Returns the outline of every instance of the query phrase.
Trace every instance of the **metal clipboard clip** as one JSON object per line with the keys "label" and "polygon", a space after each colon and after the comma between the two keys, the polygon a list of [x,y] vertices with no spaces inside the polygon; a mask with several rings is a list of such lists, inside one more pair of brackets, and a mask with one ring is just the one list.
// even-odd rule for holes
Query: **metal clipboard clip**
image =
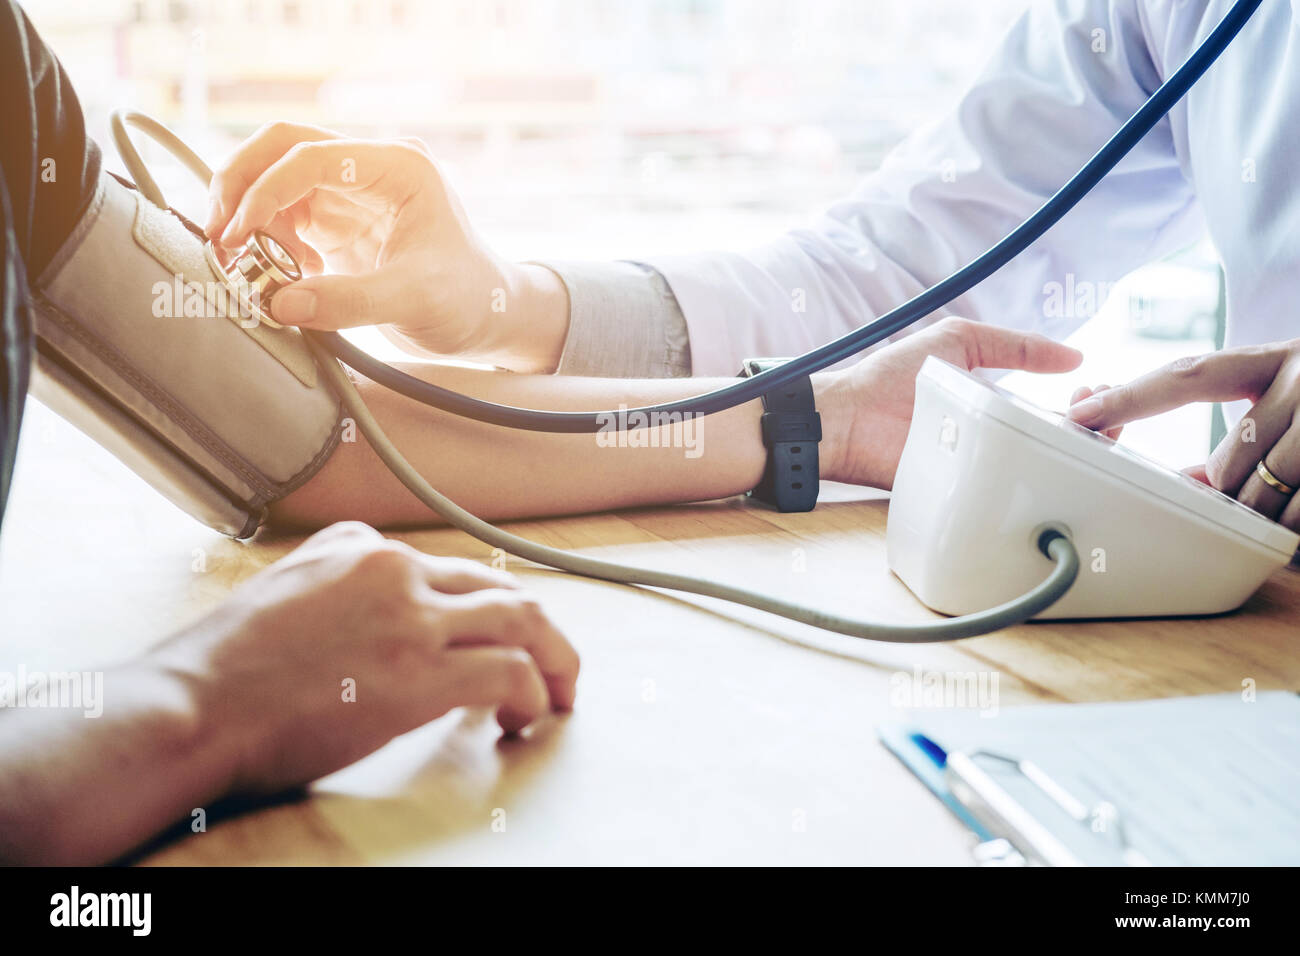
{"label": "metal clipboard clip", "polygon": [[[952,794],[995,837],[978,845],[973,852],[978,865],[1029,866],[1080,866],[1092,864],[1151,866],[1150,862],[1131,845],[1118,808],[1106,800],[1089,806],[1069,792],[1033,762],[983,749],[948,754],[945,773]],[[1078,840],[1065,838],[1021,805],[1003,786],[978,764],[982,758],[1011,768],[1040,791],[1069,818],[1097,838],[1096,846],[1082,854],[1077,850]]]}

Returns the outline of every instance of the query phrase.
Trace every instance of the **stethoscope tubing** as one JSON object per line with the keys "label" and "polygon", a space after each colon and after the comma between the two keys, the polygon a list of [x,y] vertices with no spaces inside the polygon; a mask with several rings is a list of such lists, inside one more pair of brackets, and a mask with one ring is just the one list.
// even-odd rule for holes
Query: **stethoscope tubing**
{"label": "stethoscope tubing", "polygon": [[760,374],[699,395],[661,404],[621,410],[561,412],[517,407],[485,401],[426,382],[374,358],[336,332],[313,331],[306,333],[330,354],[370,380],[414,400],[462,417],[514,429],[555,433],[589,433],[631,429],[716,413],[752,401],[810,374],[844,361],[906,328],[953,301],[999,270],[1040,238],[1088,194],[1180,100],[1232,42],[1263,0],[1238,0],[1223,19],[1175,73],[1168,78],[1075,175],[1020,225],[973,261],[877,319],[822,346]]}

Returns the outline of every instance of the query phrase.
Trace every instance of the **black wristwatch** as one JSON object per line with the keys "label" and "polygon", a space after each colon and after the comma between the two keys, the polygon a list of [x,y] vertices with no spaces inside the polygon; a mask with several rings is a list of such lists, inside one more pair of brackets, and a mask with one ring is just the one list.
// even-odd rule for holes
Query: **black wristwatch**
{"label": "black wristwatch", "polygon": [[[820,418],[816,408],[810,378],[805,376],[787,385],[764,394],[762,398],[764,410],[761,420],[763,442],[768,451],[767,463],[760,484],[749,492],[750,496],[773,506],[782,512],[806,512],[813,509],[817,500],[820,482],[818,448],[822,436]],[[782,364],[789,359],[746,359],[739,377],[751,377]]]}

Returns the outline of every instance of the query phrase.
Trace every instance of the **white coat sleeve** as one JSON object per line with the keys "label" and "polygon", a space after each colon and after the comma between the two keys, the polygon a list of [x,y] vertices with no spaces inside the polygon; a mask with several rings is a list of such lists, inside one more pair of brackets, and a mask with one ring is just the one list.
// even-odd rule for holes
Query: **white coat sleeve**
{"label": "white coat sleeve", "polygon": [[[715,252],[642,259],[666,278],[687,321],[693,375],[733,375],[746,356],[791,356],[824,344],[893,308],[982,253],[1039,207],[1128,119],[1163,79],[1151,53],[1161,42],[1151,37],[1140,0],[1039,0],[1015,22],[978,78],[945,117],[909,135],[851,195],[833,205],[811,225],[747,252]],[[915,328],[949,313],[1063,339],[1090,316],[1090,297],[1139,265],[1195,240],[1204,227],[1198,205],[1178,161],[1169,122],[1165,117],[1087,198],[1032,247],[988,280]]]}

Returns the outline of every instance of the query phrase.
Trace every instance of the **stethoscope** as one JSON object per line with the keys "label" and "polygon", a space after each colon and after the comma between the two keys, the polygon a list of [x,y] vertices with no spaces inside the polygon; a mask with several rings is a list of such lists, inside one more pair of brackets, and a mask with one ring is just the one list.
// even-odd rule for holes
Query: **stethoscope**
{"label": "stethoscope", "polygon": [[[736,587],[677,574],[630,567],[544,546],[493,527],[438,493],[402,456],[370,413],[340,362],[376,383],[429,406],[481,422],[525,430],[558,433],[602,432],[616,421],[619,428],[635,428],[670,415],[707,415],[741,405],[802,377],[852,357],[941,308],[993,274],[1035,242],[1097,185],[1175,105],[1235,38],[1263,0],[1238,0],[1203,42],[1066,184],[1009,234],[970,263],[879,318],[827,344],[755,376],[691,398],[624,411],[564,412],[521,408],[484,401],[428,383],[377,360],[335,332],[301,330],[328,381],[381,459],[414,494],[453,526],[521,558],[591,577],[701,594],[757,608],[831,631],[875,640],[912,643],[961,639],[1020,623],[1045,610],[1066,593],[1078,574],[1078,555],[1070,540],[1058,531],[1044,531],[1036,546],[1056,566],[1040,585],[1020,597],[984,612],[917,624],[885,624],[841,617]],[[278,329],[268,310],[275,293],[303,275],[293,257],[270,235],[256,231],[242,249],[227,257],[209,241],[204,246],[208,261],[249,315]],[[128,124],[150,134],[207,185],[213,175],[205,163],[168,128],[137,112],[116,112],[111,119],[114,140],[139,189],[160,207],[167,205],[125,130]]]}

